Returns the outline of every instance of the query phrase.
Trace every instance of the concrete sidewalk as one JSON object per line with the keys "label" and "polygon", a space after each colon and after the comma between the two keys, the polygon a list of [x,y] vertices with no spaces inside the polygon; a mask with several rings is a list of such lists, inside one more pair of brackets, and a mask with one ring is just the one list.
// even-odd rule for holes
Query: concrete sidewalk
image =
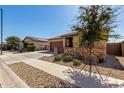
{"label": "concrete sidewalk", "polygon": [[29,65],[41,70],[46,72],[57,77],[69,82],[79,87],[96,88],[104,88],[104,87],[106,88],[117,87],[115,88],[120,87],[124,87],[124,80],[120,80],[115,78],[104,76],[102,74],[102,78],[103,77],[105,81],[104,82],[100,80],[100,79],[99,75],[95,74],[92,73],[92,77],[90,77],[88,72],[85,71],[79,72],[78,69],[73,69],[69,67],[60,65],[53,63],[52,63],[45,61],[40,60],[32,58],[24,57],[26,56],[16,55],[9,55],[9,57],[19,61],[22,62],[23,62]]}
{"label": "concrete sidewalk", "polygon": [[29,86],[16,75],[7,65],[0,60],[0,83],[3,89],[4,88],[29,88]]}

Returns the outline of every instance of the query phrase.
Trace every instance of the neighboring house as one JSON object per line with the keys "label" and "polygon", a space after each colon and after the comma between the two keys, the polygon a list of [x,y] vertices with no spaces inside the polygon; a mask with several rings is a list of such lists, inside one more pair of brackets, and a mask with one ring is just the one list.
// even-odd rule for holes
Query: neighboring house
{"label": "neighboring house", "polygon": [[[60,36],[48,39],[49,45],[50,45],[49,50],[55,52],[62,53],[67,51],[67,49],[69,53],[69,50],[74,51],[76,50],[77,52],[78,50],[81,51],[79,49],[83,47],[79,47],[78,40],[79,42],[79,38],[77,32],[76,31],[74,32],[68,33]],[[94,42],[94,48],[104,49],[105,52],[106,46],[106,42],[104,41],[96,41],[98,42]]]}
{"label": "neighboring house", "polygon": [[[2,48],[3,50],[7,50],[7,43],[5,42],[3,42]],[[1,43],[0,45],[0,50],[1,48]]]}
{"label": "neighboring house", "polygon": [[23,42],[27,42],[32,43],[35,45],[36,49],[41,50],[48,50],[49,47],[48,40],[43,38],[40,38],[28,36],[24,38]]}

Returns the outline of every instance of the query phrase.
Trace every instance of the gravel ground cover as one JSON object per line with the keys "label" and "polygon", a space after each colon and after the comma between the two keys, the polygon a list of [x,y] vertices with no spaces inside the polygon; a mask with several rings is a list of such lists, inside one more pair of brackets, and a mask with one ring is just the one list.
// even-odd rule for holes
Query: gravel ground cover
{"label": "gravel ground cover", "polygon": [[67,82],[64,82],[66,81],[60,79],[45,72],[35,68],[26,64],[21,62],[22,63],[15,63],[8,66],[27,84],[31,87],[34,88],[66,88],[77,87]]}
{"label": "gravel ground cover", "polygon": [[[119,65],[118,68],[113,68],[111,67],[113,66],[109,66],[107,65],[112,65],[111,61],[110,64],[109,63],[101,64],[99,65],[98,63],[97,67],[99,71],[102,75],[104,75],[116,78],[124,80],[124,69],[121,68],[121,66],[119,71]],[[83,63],[79,66],[75,66],[74,67],[73,62],[70,62],[66,63],[61,61],[57,62],[53,62],[54,58],[54,56],[50,56],[52,57],[43,57],[39,59],[42,60],[43,60],[58,64],[71,67],[74,68],[82,69],[83,68],[85,64]],[[92,72],[97,73],[98,73],[95,67],[96,66],[92,66]],[[83,70],[88,71],[89,71],[89,65],[87,64]],[[113,67],[115,67],[116,64],[114,64]]]}

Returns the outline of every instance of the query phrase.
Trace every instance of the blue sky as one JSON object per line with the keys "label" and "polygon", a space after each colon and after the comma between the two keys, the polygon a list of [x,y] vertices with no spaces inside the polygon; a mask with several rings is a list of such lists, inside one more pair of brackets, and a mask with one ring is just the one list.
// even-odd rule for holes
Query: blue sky
{"label": "blue sky", "polygon": [[[74,21],[74,17],[78,14],[78,7],[76,6],[40,6],[16,6],[10,5],[12,6],[0,6],[0,7],[4,9],[4,39],[9,36],[14,35],[15,35],[19,37],[22,39],[27,36],[32,36],[36,37],[49,38],[60,35],[65,33],[70,32],[70,26],[73,22]],[[123,33],[124,27],[124,10],[122,9],[121,8],[121,13],[118,17],[118,22],[119,20],[118,26],[115,30],[119,33],[124,36],[124,31]]]}

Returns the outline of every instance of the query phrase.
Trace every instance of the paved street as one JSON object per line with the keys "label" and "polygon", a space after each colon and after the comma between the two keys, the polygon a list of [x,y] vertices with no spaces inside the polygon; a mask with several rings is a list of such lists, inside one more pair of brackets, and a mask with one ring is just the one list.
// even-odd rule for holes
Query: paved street
{"label": "paved street", "polygon": [[52,63],[46,61],[38,60],[37,58],[44,56],[48,56],[52,55],[52,54],[40,52],[32,52],[34,53],[29,52],[31,53],[26,53],[16,54],[8,53],[0,58],[5,62],[5,63],[10,64],[14,63],[23,62],[29,65],[46,72],[57,77],[69,82],[78,86],[79,87],[98,87],[96,88],[101,87],[124,87],[124,80],[121,80],[109,77],[103,76],[101,77],[103,77],[105,81],[104,82],[99,79],[100,78],[99,75],[95,74],[92,74],[92,77],[90,77],[88,72],[84,71],[83,70],[80,74],[78,70],[77,72],[77,68],[76,70],[69,67],[64,66]]}

